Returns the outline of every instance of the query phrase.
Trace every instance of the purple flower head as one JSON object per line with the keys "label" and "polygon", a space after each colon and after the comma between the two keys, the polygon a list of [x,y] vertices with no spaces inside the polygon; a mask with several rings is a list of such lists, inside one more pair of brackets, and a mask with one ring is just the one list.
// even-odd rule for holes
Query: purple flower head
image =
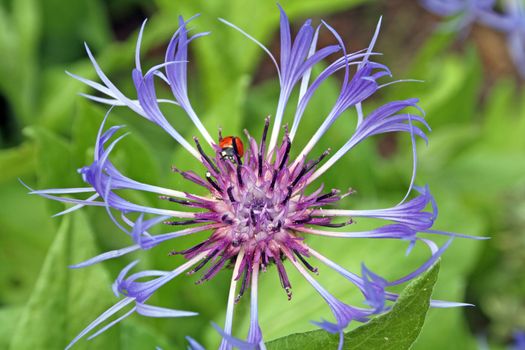
{"label": "purple flower head", "polygon": [[441,17],[450,17],[454,18],[448,25],[450,29],[457,30],[462,30],[467,29],[479,19],[479,17],[484,17],[491,12],[497,0],[420,0],[421,4],[429,11]]}
{"label": "purple flower head", "polygon": [[503,15],[498,17],[494,22],[498,27],[495,28],[502,30],[507,36],[507,40],[508,50],[521,77],[525,78],[525,6],[522,1],[516,0],[507,0],[504,7],[505,11]]}
{"label": "purple flower head", "polygon": [[514,344],[513,345],[512,350],[524,350],[525,348],[525,332],[521,330],[517,331],[515,331],[513,336],[514,340]]}
{"label": "purple flower head", "polygon": [[420,0],[421,4],[429,11],[439,16],[446,17],[455,17],[457,18],[449,23],[455,31],[467,28],[476,22],[495,30],[503,33],[507,38],[507,46],[512,60],[521,77],[525,77],[525,8],[522,0],[503,0],[503,12],[495,10],[496,0]]}
{"label": "purple flower head", "polygon": [[[88,48],[88,54],[102,84],[72,75],[106,96],[85,96],[110,107],[126,106],[147,120],[159,126],[201,163],[202,167],[194,170],[173,168],[174,172],[202,188],[199,194],[139,182],[124,175],[110,162],[111,154],[125,134],[118,136],[123,126],[106,127],[107,115],[101,126],[96,141],[93,162],[78,170],[87,187],[32,191],[32,193],[75,205],[59,214],[64,214],[88,206],[102,206],[117,226],[130,237],[133,245],[102,254],[73,266],[79,268],[141,250],[151,249],[163,242],[207,230],[209,234],[198,244],[169,254],[183,256],[187,262],[171,271],[148,270],[128,275],[136,262],[124,268],[113,285],[113,292],[124,298],[99,317],[75,338],[71,345],[129,305],[134,305],[126,314],[108,323],[90,337],[96,336],[134,312],[151,317],[175,317],[195,315],[190,312],[171,310],[145,304],[156,291],[182,273],[199,274],[198,285],[214,278],[220,271],[232,269],[224,328],[216,327],[223,338],[219,349],[244,348],[265,349],[263,335],[258,319],[258,276],[271,268],[275,269],[287,299],[292,299],[292,282],[289,277],[289,269],[296,269],[326,302],[333,314],[333,320],[314,323],[330,332],[340,334],[342,347],[343,332],[351,321],[365,322],[373,315],[386,311],[399,295],[386,291],[390,287],[409,281],[430,268],[449,246],[451,240],[441,247],[418,234],[462,236],[432,229],[438,211],[428,187],[413,187],[416,163],[415,137],[427,140],[426,132],[429,128],[415,99],[390,102],[364,116],[361,105],[378,90],[390,84],[380,84],[379,80],[391,74],[387,67],[371,60],[374,56],[373,47],[379,32],[379,25],[368,48],[355,53],[347,53],[340,36],[324,22],[314,29],[308,19],[293,38],[285,11],[280,7],[281,58],[279,63],[264,46],[233,24],[223,21],[262,47],[276,65],[281,89],[274,118],[260,119],[264,126],[261,138],[256,139],[246,130],[244,137],[220,135],[217,141],[212,138],[199,119],[190,102],[187,85],[188,45],[206,33],[189,34],[186,21],[180,18],[178,28],[168,46],[164,62],[143,72],[140,61],[140,45],[145,22],[140,30],[136,54],[136,66],[132,73],[137,99],[127,97],[106,77]],[[353,192],[343,193],[335,189],[325,191],[323,185],[312,189],[312,182],[319,178],[350,150],[370,137],[391,132],[403,132],[411,136],[414,159],[411,184],[401,203],[389,208],[363,210],[328,209]],[[428,260],[408,275],[389,282],[362,265],[362,276],[352,273],[316,251],[307,243],[310,235],[347,238],[397,239],[407,241],[410,250],[418,241],[428,246],[431,254]],[[337,100],[305,147],[296,150],[294,140],[305,109],[321,84],[340,70],[344,70],[344,77]],[[335,297],[317,281],[314,259],[337,272],[362,293],[365,307],[352,306]],[[314,149],[318,142],[343,112],[354,108],[357,115],[357,127],[346,143],[334,152]],[[159,103],[173,103],[183,109],[195,126],[205,143],[195,136],[191,145],[170,123],[159,107]],[[250,328],[245,340],[233,336],[233,318],[235,304],[250,291]],[[125,198],[122,189],[155,193],[162,199],[179,205],[183,210],[163,209],[135,203]],[[385,225],[366,231],[353,229],[356,216],[386,221]],[[285,109],[293,107],[289,102],[295,88],[299,93],[291,129],[281,127]],[[332,54],[341,55],[310,82],[312,67]],[[317,39],[320,30],[329,30],[337,44],[318,48]],[[157,99],[157,83],[169,85],[174,100]],[[173,231],[153,235],[149,231],[156,226],[173,227]],[[60,196],[86,193],[90,196],[85,199],[73,199]],[[442,307],[456,306],[464,304],[433,301],[434,305]],[[191,348],[198,348],[197,343],[190,339]],[[408,200],[413,188],[418,194]],[[177,229],[188,224],[191,228]]]}

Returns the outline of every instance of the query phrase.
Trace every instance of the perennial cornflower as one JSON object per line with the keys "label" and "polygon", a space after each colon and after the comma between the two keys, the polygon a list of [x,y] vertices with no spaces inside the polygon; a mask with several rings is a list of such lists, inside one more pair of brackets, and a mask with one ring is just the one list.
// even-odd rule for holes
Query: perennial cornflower
{"label": "perennial cornflower", "polygon": [[507,0],[504,4],[504,14],[493,16],[495,18],[490,22],[493,27],[505,33],[507,41],[508,50],[516,68],[521,76],[525,78],[525,6],[521,0]]}
{"label": "perennial cornflower", "polygon": [[429,11],[439,16],[446,17],[453,17],[456,19],[450,23],[451,28],[461,30],[469,27],[481,17],[483,17],[492,10],[492,9],[497,0],[420,0],[421,4]]}
{"label": "perennial cornflower", "polygon": [[456,18],[447,25],[454,30],[463,30],[468,28],[476,22],[506,35],[508,51],[515,66],[521,76],[525,77],[525,6],[522,0],[505,0],[501,1],[502,12],[497,10],[498,2],[494,0],[420,0],[421,4],[429,11],[439,16],[452,18]]}
{"label": "perennial cornflower", "polygon": [[[184,250],[170,253],[181,255],[188,261],[170,271],[150,270],[132,273],[137,260],[124,268],[113,285],[114,294],[123,298],[87,326],[71,343],[68,348],[92,331],[90,338],[95,337],[133,313],[151,317],[193,317],[193,312],[168,309],[148,304],[148,299],[161,287],[183,273],[193,274],[204,270],[197,284],[210,280],[221,271],[233,267],[224,328],[216,327],[223,337],[219,349],[244,348],[265,348],[258,317],[258,276],[270,268],[276,269],[282,286],[288,298],[292,298],[292,286],[287,271],[294,268],[311,284],[332,310],[334,320],[315,323],[329,332],[342,335],[351,321],[366,322],[371,316],[387,311],[399,295],[386,290],[415,278],[433,265],[458,234],[435,231],[432,227],[437,215],[437,209],[428,187],[414,187],[415,162],[410,186],[404,199],[392,208],[369,210],[332,209],[347,194],[337,190],[323,191],[323,184],[313,190],[311,184],[354,147],[371,136],[393,132],[403,132],[410,135],[414,157],[416,136],[427,141],[426,132],[429,128],[415,99],[389,102],[365,116],[360,105],[389,82],[381,85],[377,80],[391,75],[387,67],[372,60],[374,45],[379,32],[379,24],[367,49],[353,53],[347,53],[341,38],[334,29],[324,22],[315,29],[308,19],[293,38],[286,13],[280,8],[280,62],[276,60],[269,50],[235,25],[220,19],[227,25],[239,31],[264,49],[275,64],[281,89],[275,116],[260,119],[264,125],[262,137],[257,140],[246,131],[244,137],[219,135],[218,143],[208,132],[194,110],[188,96],[188,44],[207,33],[189,34],[188,22],[180,18],[179,27],[168,44],[164,62],[144,72],[140,60],[140,44],[146,21],[139,32],[136,50],[136,67],[131,72],[138,99],[126,97],[105,75],[87,46],[87,53],[102,83],[69,74],[105,96],[84,95],[89,99],[111,106],[100,128],[96,141],[93,163],[78,170],[87,187],[62,189],[37,190],[32,193],[74,205],[59,214],[68,213],[85,206],[103,206],[117,226],[129,235],[134,244],[124,248],[104,253],[74,266],[80,268],[137,251],[150,249],[166,241],[201,232],[210,232],[202,242]],[[139,182],[120,172],[110,160],[111,153],[126,134],[116,137],[123,126],[105,127],[111,109],[124,105],[144,118],[160,127],[203,165],[197,171],[173,168],[183,178],[200,186],[203,193],[196,194]],[[307,238],[312,235],[345,238],[399,239],[408,242],[410,250],[418,241],[430,247],[430,257],[414,271],[393,281],[387,281],[362,265],[361,275],[347,270],[309,246]],[[293,148],[303,114],[311,99],[323,82],[340,70],[345,73],[337,100],[305,147],[299,151]],[[359,289],[367,307],[352,306],[336,298],[317,281],[314,259],[332,269]],[[357,128],[341,148],[332,154],[329,150],[315,152],[315,146],[335,121],[349,108],[357,111]],[[159,107],[159,103],[173,103],[185,111],[201,136],[193,138],[193,145],[170,123]],[[232,336],[234,305],[248,290],[250,294],[250,326],[245,341]],[[121,195],[121,189],[155,193],[165,200],[191,210],[174,210],[151,207],[132,202]],[[354,225],[352,219],[359,217],[385,220],[386,225],[370,230],[330,230]],[[300,93],[290,130],[283,126],[284,110],[292,108],[289,101],[295,88]],[[336,44],[318,48],[317,41],[320,30],[328,30],[334,37]],[[310,81],[312,68],[330,55],[340,56]],[[169,86],[174,100],[157,99],[156,81]],[[420,233],[447,235],[451,238],[441,248],[429,238],[419,237]],[[153,226],[167,227],[188,225],[192,227],[154,235],[149,233]],[[433,306],[442,307],[464,305],[460,303],[432,301]],[[88,199],[76,199],[59,195],[89,193]],[[122,315],[109,322],[120,310],[128,310]],[[292,151],[299,155],[293,160]]]}
{"label": "perennial cornflower", "polygon": [[525,348],[525,332],[521,331],[516,331],[514,334],[513,339],[514,337],[514,343],[512,349],[513,350],[524,350]]}

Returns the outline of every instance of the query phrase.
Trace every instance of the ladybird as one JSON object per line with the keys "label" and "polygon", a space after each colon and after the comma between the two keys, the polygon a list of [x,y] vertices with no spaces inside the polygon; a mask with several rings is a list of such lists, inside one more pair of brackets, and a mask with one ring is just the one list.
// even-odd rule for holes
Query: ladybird
{"label": "ladybird", "polygon": [[221,156],[223,159],[227,159],[231,161],[235,161],[234,146],[234,141],[238,152],[239,157],[242,157],[244,153],[244,147],[242,142],[240,138],[235,136],[228,136],[219,140],[219,146],[221,149]]}

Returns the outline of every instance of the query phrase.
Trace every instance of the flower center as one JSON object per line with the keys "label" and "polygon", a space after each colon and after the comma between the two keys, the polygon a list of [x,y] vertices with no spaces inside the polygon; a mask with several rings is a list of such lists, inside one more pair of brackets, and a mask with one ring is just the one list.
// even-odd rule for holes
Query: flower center
{"label": "flower center", "polygon": [[203,275],[199,283],[211,278],[219,272],[223,266],[236,261],[238,257],[242,256],[243,285],[254,265],[260,266],[264,271],[269,264],[275,264],[283,287],[291,298],[291,287],[283,263],[286,258],[297,258],[312,272],[318,271],[304,259],[310,255],[303,238],[298,234],[296,229],[307,224],[335,227],[341,224],[332,224],[330,217],[316,217],[312,215],[314,208],[340,200],[339,191],[333,190],[322,195],[322,186],[311,194],[305,194],[305,189],[314,170],[329,152],[324,152],[317,160],[289,162],[291,143],[287,133],[280,145],[266,155],[265,142],[269,119],[267,118],[262,140],[260,144],[247,134],[248,146],[244,153],[244,146],[238,137],[230,136],[226,138],[220,137],[219,146],[215,146],[215,155],[211,158],[204,152],[196,139],[197,147],[202,157],[203,164],[207,169],[204,180],[193,172],[179,172],[186,178],[209,189],[212,199],[208,201],[200,196],[188,205],[198,206],[209,210],[200,213],[189,223],[210,222],[216,227],[208,239],[193,247],[179,253],[190,259],[206,251],[206,258],[190,272],[197,272],[212,260],[212,265]]}
{"label": "flower center", "polygon": [[[270,188],[271,180],[267,176],[252,182],[249,176],[241,188],[235,185],[230,192],[234,202],[232,202],[229,195],[230,207],[228,217],[233,218],[232,227],[232,240],[234,245],[246,243],[250,245],[259,243],[268,242],[276,237],[283,228],[291,208],[291,203],[289,199],[286,199],[287,191],[283,192],[279,186],[274,185],[274,189]],[[250,240],[255,242],[248,243]],[[267,171],[266,175],[270,175]]]}

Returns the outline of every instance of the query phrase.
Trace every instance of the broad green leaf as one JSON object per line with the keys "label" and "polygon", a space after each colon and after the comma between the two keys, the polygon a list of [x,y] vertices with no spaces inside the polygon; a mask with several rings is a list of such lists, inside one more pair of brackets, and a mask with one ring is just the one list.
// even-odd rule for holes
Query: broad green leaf
{"label": "broad green leaf", "polygon": [[440,125],[449,124],[470,123],[473,119],[477,104],[480,87],[479,87],[482,75],[482,69],[476,52],[472,49],[461,57],[451,55],[439,58],[436,58],[436,63],[440,58],[442,63],[433,65],[427,72],[423,79],[426,81],[423,85],[425,90],[418,91],[417,97],[421,99],[421,105],[425,110],[427,114],[426,118],[430,121],[431,126],[434,128]]}
{"label": "broad green leaf", "polygon": [[58,186],[67,187],[76,184],[77,176],[73,161],[70,143],[62,137],[46,129],[36,127],[34,128],[26,128],[23,133],[35,142],[36,148],[36,158],[38,177],[40,182],[39,185],[47,187]]}
{"label": "broad green leaf", "polygon": [[[10,348],[14,350],[33,349],[58,349],[63,348],[85,327],[97,316],[114,303],[115,299],[110,290],[110,281],[106,272],[103,267],[99,265],[79,270],[69,270],[68,265],[87,259],[97,253],[88,221],[82,213],[78,212],[65,218],[49,251],[31,296],[21,316],[14,333]],[[90,342],[82,341],[77,345],[76,349],[111,349],[117,347],[118,341],[109,333]]]}
{"label": "broad green leaf", "polygon": [[130,319],[120,325],[120,336],[121,344],[120,348],[124,350],[134,350],[153,349],[157,346],[163,349],[167,350],[171,349],[169,340],[167,338],[169,332],[160,333],[159,330],[136,321],[135,319]]}
{"label": "broad green leaf", "polygon": [[45,4],[41,9],[43,20],[42,31],[43,37],[41,58],[43,66],[71,61],[80,58],[84,57],[83,42],[89,43],[90,47],[97,49],[108,45],[111,39],[111,30],[108,15],[101,0],[80,0],[70,3],[66,7],[61,0],[47,0]]}
{"label": "broad green leaf", "polygon": [[[41,189],[59,187],[78,187],[82,179],[77,174],[70,143],[62,137],[47,129],[39,127],[32,127],[24,129],[24,134],[34,142],[36,147],[36,167],[39,183],[31,187],[37,187]],[[57,212],[63,209],[63,205],[52,201],[47,201],[47,203],[53,211]]]}
{"label": "broad green leaf", "polygon": [[[435,282],[436,283],[440,264],[436,264],[428,271],[409,284],[403,291],[391,311],[374,319],[368,323],[345,334],[343,349],[389,349],[396,350],[409,349],[418,336],[423,326],[429,305],[430,299]],[[267,346],[269,350],[294,349],[320,349],[337,348],[339,341],[339,335],[333,335],[321,330],[295,334],[269,342]]]}
{"label": "broad green leaf", "polygon": [[0,183],[7,182],[32,172],[35,168],[35,149],[34,144],[27,142],[17,147],[0,150],[0,169],[3,169],[0,173]]}
{"label": "broad green leaf", "polygon": [[[4,286],[0,290],[0,305],[18,305],[25,302],[30,295],[35,280],[41,267],[41,263],[52,240],[52,235],[55,229],[45,202],[42,198],[28,195],[27,190],[16,178],[10,181],[4,182],[0,185],[0,197],[5,204],[0,212],[0,285]],[[23,181],[31,182],[31,177],[24,175]]]}
{"label": "broad green leaf", "polygon": [[37,54],[40,31],[40,14],[38,10],[38,2],[34,0],[13,1],[9,12],[5,3],[0,5],[0,18],[2,33],[0,37],[0,72],[4,78],[0,82],[0,88],[7,98],[9,104],[13,111],[16,118],[20,120],[22,124],[28,125],[36,119],[38,113],[35,113],[38,70],[37,63]]}
{"label": "broad green leaf", "polygon": [[3,327],[0,327],[0,349],[7,349],[9,345],[12,335],[21,313],[23,308],[18,306],[14,307],[5,307],[0,309],[0,323]]}

